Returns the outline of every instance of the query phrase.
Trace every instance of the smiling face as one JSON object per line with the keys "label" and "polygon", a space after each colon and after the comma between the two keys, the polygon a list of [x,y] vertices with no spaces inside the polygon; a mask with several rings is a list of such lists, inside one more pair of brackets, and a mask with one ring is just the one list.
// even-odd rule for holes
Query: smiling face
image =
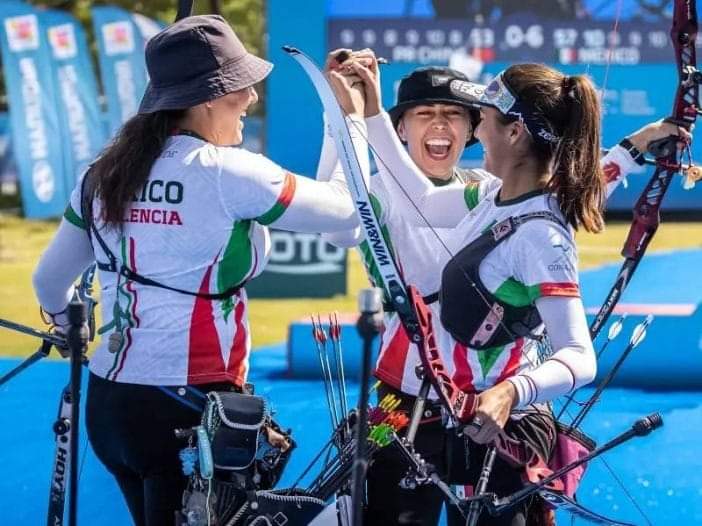
{"label": "smiling face", "polygon": [[209,102],[212,122],[212,129],[216,136],[216,140],[215,144],[222,145],[238,145],[242,143],[243,139],[243,131],[244,125],[242,120],[246,115],[247,109],[258,101],[258,96],[256,91],[252,86],[244,89],[233,92],[213,100]]}
{"label": "smiling face", "polygon": [[403,115],[398,125],[397,131],[401,140],[407,143],[409,154],[420,169],[429,177],[447,180],[453,176],[454,169],[463,151],[472,131],[468,110],[462,106],[446,104],[418,105],[407,110]]}
{"label": "smiling face", "polygon": [[522,125],[517,121],[504,124],[498,109],[483,106],[480,110],[480,124],[475,128],[474,135],[482,145],[484,153],[484,169],[493,174],[499,176],[501,172],[500,166],[514,157],[520,149],[516,146],[524,141],[525,132]]}

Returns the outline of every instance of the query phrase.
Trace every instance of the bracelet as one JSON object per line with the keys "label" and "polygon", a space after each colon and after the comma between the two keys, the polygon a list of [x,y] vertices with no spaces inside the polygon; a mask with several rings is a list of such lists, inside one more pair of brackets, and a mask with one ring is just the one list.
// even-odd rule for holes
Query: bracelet
{"label": "bracelet", "polygon": [[637,148],[633,144],[628,138],[625,138],[618,144],[627,151],[632,158],[639,166],[644,166],[645,162],[644,154]]}

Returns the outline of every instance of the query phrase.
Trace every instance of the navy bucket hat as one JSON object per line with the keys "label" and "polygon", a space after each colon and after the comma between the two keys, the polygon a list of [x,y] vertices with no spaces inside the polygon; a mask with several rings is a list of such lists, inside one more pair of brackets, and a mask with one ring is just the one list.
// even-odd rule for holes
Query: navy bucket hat
{"label": "navy bucket hat", "polygon": [[251,86],[263,80],[271,72],[272,64],[248,52],[227,22],[219,15],[202,15],[186,17],[169,26],[149,40],[146,49],[146,62],[150,80],[139,108],[140,114],[166,110],[185,109]]}

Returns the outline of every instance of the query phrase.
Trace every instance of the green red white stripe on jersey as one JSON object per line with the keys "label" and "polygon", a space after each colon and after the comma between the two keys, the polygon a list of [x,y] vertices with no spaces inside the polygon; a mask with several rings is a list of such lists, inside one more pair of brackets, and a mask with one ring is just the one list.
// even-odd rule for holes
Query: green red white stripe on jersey
{"label": "green red white stripe on jersey", "polygon": [[[187,380],[189,384],[198,384],[223,381],[233,382],[237,385],[243,385],[248,371],[248,360],[250,349],[250,341],[247,317],[245,291],[239,290],[235,295],[225,301],[217,301],[200,297],[196,297],[193,307],[188,334],[188,349]],[[243,280],[248,279],[259,260],[255,250],[245,248],[248,244],[248,238],[246,243],[238,245],[243,255],[248,254],[248,260],[244,257],[234,256],[241,266],[231,265],[223,267],[218,254],[212,264],[207,268],[200,285],[199,292],[208,294],[215,279],[212,272],[230,272],[229,278],[217,275],[218,286],[228,283],[232,276],[243,276]],[[246,221],[240,228],[235,227],[232,238],[243,239],[239,233],[244,232],[247,236],[250,222]],[[235,247],[237,243],[228,243],[227,248]],[[231,254],[238,254],[235,249]]]}
{"label": "green red white stripe on jersey", "polygon": [[[218,292],[223,292],[237,285],[245,283],[256,272],[260,257],[251,241],[250,234],[254,224],[251,220],[235,221],[231,235],[224,249],[222,257],[217,267],[217,286]],[[234,307],[234,298],[226,298],[222,303],[225,319],[227,319]]]}
{"label": "green red white stripe on jersey", "polygon": [[263,225],[268,225],[274,222],[283,214],[290,204],[294,196],[296,185],[295,177],[290,173],[286,171],[284,178],[283,187],[279,196],[275,204],[265,213],[256,219],[257,222]]}
{"label": "green red white stripe on jersey", "polygon": [[553,296],[576,297],[580,297],[580,291],[578,283],[540,283],[539,288],[540,296]]}
{"label": "green red white stripe on jersey", "polygon": [[526,285],[510,277],[502,283],[494,293],[495,297],[504,302],[515,307],[521,307],[532,304],[540,297],[554,296],[569,297],[580,297],[580,291],[577,283],[567,282],[549,282],[537,283],[533,285]]}
{"label": "green red white stripe on jersey", "polygon": [[64,218],[69,222],[75,226],[84,230],[87,230],[87,227],[83,219],[74,211],[72,207],[69,202],[64,212]]}
{"label": "green red white stripe on jersey", "polygon": [[471,182],[466,184],[464,191],[464,199],[468,210],[471,210],[477,206],[480,200],[480,184],[477,182]]}
{"label": "green red white stripe on jersey", "polygon": [[[122,318],[117,324],[117,320],[113,320],[114,326],[121,326],[124,322],[127,326],[121,333],[123,337],[119,348],[115,353],[113,364],[107,374],[107,378],[113,381],[117,380],[118,376],[122,370],[128,353],[133,343],[133,336],[131,328],[140,326],[140,321],[137,311],[138,300],[137,291],[133,282],[126,279],[121,282],[116,292],[115,300],[117,303],[116,315]],[[121,243],[122,260],[128,263],[129,268],[137,273],[136,256],[136,243],[134,238],[130,237],[128,243],[129,249],[127,254],[127,240],[122,236]],[[121,295],[125,298],[126,304],[124,310],[119,305]]]}

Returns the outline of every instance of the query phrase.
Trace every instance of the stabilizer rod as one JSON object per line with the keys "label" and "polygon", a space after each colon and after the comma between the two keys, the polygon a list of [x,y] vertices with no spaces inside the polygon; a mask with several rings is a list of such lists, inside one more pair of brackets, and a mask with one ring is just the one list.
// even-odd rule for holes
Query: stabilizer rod
{"label": "stabilizer rod", "polygon": [[663,419],[659,413],[655,413],[638,420],[633,424],[631,428],[583,457],[567,465],[541,480],[538,484],[528,486],[510,495],[487,504],[491,514],[497,515],[504,510],[513,506],[536,493],[541,489],[570,471],[631,439],[631,438],[645,436],[663,425]]}

